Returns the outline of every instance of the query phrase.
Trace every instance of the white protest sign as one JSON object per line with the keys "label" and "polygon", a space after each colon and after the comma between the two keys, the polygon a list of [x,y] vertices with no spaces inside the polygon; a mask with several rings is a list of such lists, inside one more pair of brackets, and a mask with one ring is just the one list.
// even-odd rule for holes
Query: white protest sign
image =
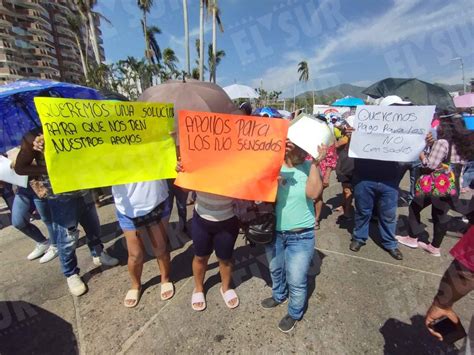
{"label": "white protest sign", "polygon": [[355,116],[354,123],[354,127],[355,131],[352,135],[349,151],[349,156],[353,158],[362,158],[386,161],[409,162],[417,160],[420,153],[425,146],[425,137],[430,131],[431,123],[436,106],[358,106]]}
{"label": "white protest sign", "polygon": [[11,169],[11,163],[12,163],[9,159],[5,157],[0,155],[0,180],[6,182],[11,183],[11,184],[27,188],[28,176],[23,176],[16,174],[14,170]]}
{"label": "white protest sign", "polygon": [[329,126],[325,123],[306,114],[302,114],[292,121],[288,133],[288,137],[291,141],[316,159],[317,159],[319,155],[318,148],[322,143],[328,146],[333,144],[335,140],[333,133]]}

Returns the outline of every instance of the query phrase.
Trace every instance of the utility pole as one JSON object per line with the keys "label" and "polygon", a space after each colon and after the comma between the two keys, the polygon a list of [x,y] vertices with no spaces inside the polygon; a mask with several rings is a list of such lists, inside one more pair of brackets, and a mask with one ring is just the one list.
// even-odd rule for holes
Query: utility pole
{"label": "utility pole", "polygon": [[453,61],[459,60],[461,64],[460,68],[461,68],[462,73],[463,89],[463,94],[466,94],[466,84],[465,77],[464,66],[463,59],[461,57],[457,57],[450,60]]}

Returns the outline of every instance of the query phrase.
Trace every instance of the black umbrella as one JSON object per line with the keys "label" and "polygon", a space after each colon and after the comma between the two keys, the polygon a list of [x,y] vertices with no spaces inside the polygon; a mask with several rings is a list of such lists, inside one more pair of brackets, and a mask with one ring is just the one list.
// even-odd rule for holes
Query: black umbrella
{"label": "black umbrella", "polygon": [[448,91],[443,88],[433,84],[417,79],[388,78],[375,83],[364,90],[363,93],[375,98],[385,97],[391,95],[396,95],[411,102],[416,105],[436,105],[438,110],[453,111],[455,110],[455,106],[453,100]]}

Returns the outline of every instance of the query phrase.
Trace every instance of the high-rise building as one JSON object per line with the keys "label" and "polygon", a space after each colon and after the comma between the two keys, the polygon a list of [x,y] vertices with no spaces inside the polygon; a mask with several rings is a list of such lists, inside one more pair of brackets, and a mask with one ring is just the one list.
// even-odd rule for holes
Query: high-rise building
{"label": "high-rise building", "polygon": [[[78,13],[71,0],[0,0],[0,84],[22,78],[39,78],[56,80],[75,83],[81,82],[83,77],[83,70],[75,36],[68,24],[66,16],[72,13]],[[89,63],[95,62],[91,45],[84,46],[85,36],[83,32],[79,36],[83,50],[87,53]],[[105,59],[98,16],[95,22],[101,60]]]}

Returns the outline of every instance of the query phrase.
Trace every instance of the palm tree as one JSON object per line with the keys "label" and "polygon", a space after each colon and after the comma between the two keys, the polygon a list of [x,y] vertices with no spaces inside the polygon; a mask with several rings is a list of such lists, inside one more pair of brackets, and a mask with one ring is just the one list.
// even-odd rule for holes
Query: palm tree
{"label": "palm tree", "polygon": [[73,0],[73,2],[76,6],[82,18],[88,29],[88,32],[86,29],[86,37],[90,36],[94,55],[97,65],[101,64],[100,52],[96,28],[95,21],[98,18],[102,19],[109,23],[111,23],[107,18],[100,13],[92,10],[97,4],[97,0]]}
{"label": "palm tree", "polygon": [[309,79],[309,70],[308,63],[305,61],[301,61],[298,65],[298,73],[300,74],[299,81],[307,82]]}
{"label": "palm tree", "polygon": [[[217,52],[217,42],[216,29],[216,25],[219,25],[220,31],[224,32],[223,25],[220,16],[221,12],[217,4],[217,0],[212,0],[208,7],[208,9],[212,14],[213,21],[212,26],[213,24],[212,31],[212,59],[218,59]],[[210,65],[213,81],[215,84],[216,80],[216,75],[215,71],[217,67],[216,63],[214,61],[212,66]]]}
{"label": "palm tree", "polygon": [[[199,75],[198,78],[200,77],[201,73],[200,66],[201,62],[200,57],[201,59],[201,50],[200,39],[196,39],[195,42],[195,46],[197,54],[197,58],[195,62],[197,66],[199,71]],[[208,68],[204,65],[203,66],[202,73],[203,77]],[[204,55],[204,52],[203,53]]]}
{"label": "palm tree", "polygon": [[142,11],[142,15],[143,17],[141,21],[143,26],[145,42],[145,59],[146,57],[151,65],[152,63],[150,52],[150,45],[149,38],[147,33],[148,29],[147,24],[147,14],[150,13],[152,7],[154,2],[154,0],[137,0],[137,5],[140,9]]}
{"label": "palm tree", "polygon": [[[307,83],[309,80],[309,67],[307,62],[305,61],[301,61],[298,65],[298,73],[300,74],[299,81]],[[315,103],[315,99],[314,86],[312,91],[312,95],[313,107]]]}
{"label": "palm tree", "polygon": [[76,42],[77,47],[79,51],[81,61],[83,69],[84,76],[87,84],[88,78],[87,61],[86,61],[82,47],[82,42],[81,44],[80,36],[82,25],[81,17],[77,15],[71,14],[66,15],[66,19],[68,23],[69,27],[74,34],[74,35]]}
{"label": "palm tree", "polygon": [[170,48],[165,48],[163,52],[163,65],[165,66],[161,67],[160,74],[161,81],[163,82],[170,79],[177,78],[181,75],[177,68],[177,64],[179,60],[174,51]]}
{"label": "palm tree", "polygon": [[192,71],[191,76],[193,79],[199,80],[200,72],[198,67],[194,67]]}
{"label": "palm tree", "polygon": [[199,41],[200,45],[199,58],[199,80],[203,81],[204,79],[204,11],[205,7],[207,9],[209,5],[209,0],[200,0],[200,32]]}
{"label": "palm tree", "polygon": [[215,53],[217,54],[214,54],[214,49],[212,44],[209,44],[208,49],[208,55],[209,77],[209,81],[215,83],[216,81],[216,70],[222,59],[226,54],[224,50],[220,50]]}
{"label": "palm tree", "polygon": [[183,0],[183,14],[184,24],[185,42],[186,62],[186,70],[188,75],[192,74],[191,73],[190,64],[190,58],[189,37],[189,30],[188,17],[188,13],[187,0]]}
{"label": "palm tree", "polygon": [[162,57],[161,49],[160,48],[155,36],[157,34],[161,34],[161,29],[156,26],[148,26],[145,32],[145,28],[144,25],[144,21],[142,20],[143,31],[146,36],[148,41],[147,40],[148,46],[152,49],[149,49],[149,53],[151,61],[154,64],[159,64]]}

